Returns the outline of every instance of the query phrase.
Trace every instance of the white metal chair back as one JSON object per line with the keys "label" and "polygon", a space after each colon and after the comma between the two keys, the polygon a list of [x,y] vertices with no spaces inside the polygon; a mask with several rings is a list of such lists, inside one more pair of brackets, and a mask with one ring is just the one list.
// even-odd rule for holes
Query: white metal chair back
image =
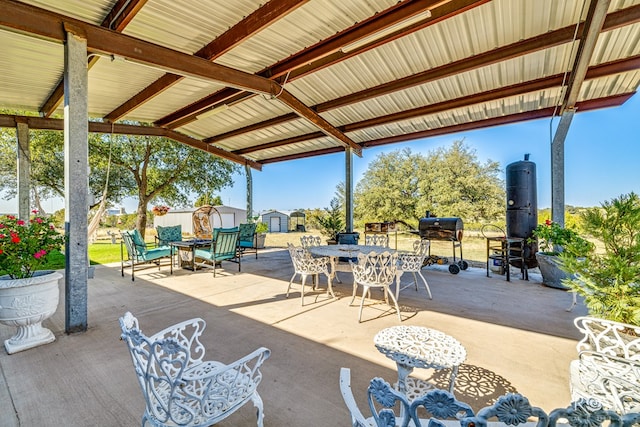
{"label": "white metal chair back", "polygon": [[122,333],[121,337],[128,346],[138,380],[145,399],[146,408],[142,418],[143,427],[147,422],[155,426],[193,426],[212,425],[227,417],[251,400],[257,408],[257,426],[263,427],[263,403],[257,391],[257,387],[262,378],[260,367],[270,354],[270,350],[263,347],[229,365],[214,361],[204,361],[205,349],[199,339],[206,325],[203,319],[195,318],[167,328],[150,337],[143,334],[139,327],[138,320],[128,311],[120,320]]}
{"label": "white metal chair back", "polygon": [[321,244],[321,237],[317,236],[307,235],[300,237],[300,241],[303,248],[308,248],[314,246],[320,246]]}
{"label": "white metal chair back", "polygon": [[[396,280],[396,287],[395,292],[396,298],[399,298],[399,292],[412,284],[415,284],[415,290],[418,291],[418,284],[417,275],[421,278],[424,284],[430,300],[433,298],[428,284],[422,273],[422,269],[425,259],[428,255],[430,243],[428,240],[424,239],[414,241],[413,245],[414,253],[399,253],[398,258],[398,268]],[[404,273],[410,273],[413,275],[414,281],[408,285],[402,286],[401,283],[401,278]]]}
{"label": "white metal chair back", "polygon": [[386,234],[379,234],[365,234],[365,245],[372,246],[389,247],[389,236]]}
{"label": "white metal chair back", "polygon": [[368,295],[370,288],[381,288],[384,290],[385,300],[388,304],[388,296],[390,295],[393,301],[400,321],[401,317],[399,308],[396,297],[390,292],[389,287],[396,278],[397,270],[397,263],[398,255],[394,252],[385,251],[380,253],[372,252],[368,254],[358,254],[358,263],[350,262],[354,278],[354,286],[352,298],[350,305],[353,303],[356,295],[357,285],[363,286],[363,292],[359,312],[359,322],[361,322],[362,313],[365,296]]}
{"label": "white metal chair back", "polygon": [[[294,273],[289,282],[286,297],[288,298],[291,287],[295,276],[299,274],[301,277],[301,304],[304,305],[304,294],[306,278],[310,275],[316,279],[312,289],[316,289],[319,279],[319,274],[322,273],[327,277],[327,281],[330,282],[329,264],[330,262],[329,257],[319,257],[315,258],[303,247],[297,247],[288,242],[288,249],[294,269]],[[334,296],[329,282],[328,284],[327,293],[331,293]]]}

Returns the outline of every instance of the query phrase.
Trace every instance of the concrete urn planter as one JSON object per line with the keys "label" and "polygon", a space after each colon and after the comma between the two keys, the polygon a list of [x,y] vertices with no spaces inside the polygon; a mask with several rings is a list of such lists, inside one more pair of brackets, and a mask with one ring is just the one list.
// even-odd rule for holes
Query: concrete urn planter
{"label": "concrete urn planter", "polygon": [[17,333],[4,342],[7,353],[11,354],[55,341],[55,336],[50,330],[42,326],[42,322],[52,316],[57,310],[59,299],[59,292],[58,283],[63,274],[52,271],[37,271],[32,278],[13,279],[8,276],[0,276],[0,324],[17,327]]}
{"label": "concrete urn planter", "polygon": [[564,290],[568,290],[569,288],[562,284],[562,279],[572,278],[569,274],[560,269],[558,257],[554,255],[549,255],[538,252],[535,254],[542,277],[544,285],[550,287]]}
{"label": "concrete urn planter", "polygon": [[266,237],[266,233],[257,233],[255,237],[256,247],[256,248],[261,249],[263,249],[265,246]]}

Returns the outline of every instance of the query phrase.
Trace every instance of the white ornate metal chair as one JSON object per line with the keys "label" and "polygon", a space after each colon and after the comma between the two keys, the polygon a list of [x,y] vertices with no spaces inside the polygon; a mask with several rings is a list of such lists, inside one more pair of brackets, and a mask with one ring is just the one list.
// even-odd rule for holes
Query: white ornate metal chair
{"label": "white ornate metal chair", "polygon": [[328,285],[327,288],[327,294],[331,293],[334,298],[335,296],[331,287],[329,268],[330,261],[329,257],[313,257],[304,247],[297,247],[289,243],[288,248],[294,269],[294,273],[291,278],[288,285],[286,297],[288,298],[291,287],[295,276],[299,274],[301,277],[301,305],[304,305],[304,299],[305,283],[308,276],[313,276],[313,289],[315,290],[319,281],[319,277],[320,273],[324,274],[327,278]]}
{"label": "white ornate metal chair", "polygon": [[351,303],[349,304],[352,305],[355,299],[358,285],[364,286],[360,304],[358,321],[361,322],[363,307],[365,298],[371,288],[380,288],[384,291],[385,302],[389,304],[388,297],[390,296],[394,303],[397,313],[399,321],[402,321],[399,307],[395,296],[390,290],[390,286],[395,279],[397,272],[397,253],[392,253],[385,251],[381,253],[372,252],[368,254],[358,254],[357,263],[350,261],[354,279],[354,285]]}
{"label": "white ornate metal chair", "polygon": [[385,247],[389,247],[389,236],[386,234],[375,233],[373,234],[369,233],[369,234],[365,233],[365,245]]}
{"label": "white ornate metal chair", "polygon": [[321,237],[319,236],[306,235],[300,237],[301,246],[306,249],[307,248],[314,246],[320,246],[321,244]]}
{"label": "white ornate metal chair", "polygon": [[121,337],[128,346],[138,380],[144,396],[146,408],[141,420],[143,427],[148,423],[154,426],[207,426],[212,425],[228,417],[251,400],[257,409],[257,426],[263,427],[263,402],[258,393],[257,388],[262,378],[260,367],[270,355],[270,350],[262,347],[232,363],[226,364],[215,361],[204,361],[205,349],[199,339],[206,325],[203,319],[197,318],[185,321],[165,329],[150,337],[143,334],[139,327],[138,320],[128,311],[120,320],[122,333]]}
{"label": "white ornate metal chair", "polygon": [[422,268],[424,264],[424,260],[428,256],[430,243],[429,240],[423,239],[414,241],[413,246],[413,253],[398,253],[398,265],[396,281],[396,299],[398,299],[400,291],[411,285],[411,284],[403,286],[401,284],[401,278],[404,273],[412,273],[416,291],[418,290],[418,282],[416,274],[420,276],[424,284],[430,300],[433,298],[428,284],[422,273]]}
{"label": "white ornate metal chair", "polygon": [[[439,420],[453,419],[458,420],[463,417],[470,417],[474,415],[472,408],[468,405],[455,399],[453,395],[447,391],[435,389],[418,398],[411,402],[402,394],[381,378],[372,379],[367,391],[368,404],[373,417],[366,418],[359,409],[353,395],[350,382],[350,369],[342,367],[340,373],[340,387],[342,396],[351,414],[352,426],[357,427],[386,426],[408,426],[412,420],[415,426],[445,426]],[[419,411],[429,413],[430,419],[419,418]]]}
{"label": "white ornate metal chair", "polygon": [[[358,407],[352,392],[350,382],[350,369],[341,367],[340,378],[340,390],[351,416],[352,427],[406,427],[410,425],[422,427],[504,427],[508,426],[545,427],[556,427],[561,420],[563,425],[573,427],[601,427],[605,425],[612,427],[630,427],[640,422],[640,412],[632,413],[621,416],[612,411],[605,410],[596,399],[580,399],[566,407],[554,409],[548,414],[541,409],[531,405],[524,395],[510,393],[499,397],[494,404],[481,409],[474,415],[470,406],[455,399],[453,395],[443,390],[434,389],[411,402],[402,394],[381,378],[372,379],[367,391],[368,405],[373,417],[366,418]],[[419,418],[418,408],[423,408],[431,417]],[[536,417],[535,421],[529,420]]]}
{"label": "white ornate metal chair", "polygon": [[[573,401],[579,398],[596,398],[607,408],[623,414],[633,411],[640,411],[640,327],[593,317],[584,316],[574,319],[575,325],[584,335],[577,345],[578,358],[570,363],[570,388]],[[627,333],[634,332],[635,336]]]}

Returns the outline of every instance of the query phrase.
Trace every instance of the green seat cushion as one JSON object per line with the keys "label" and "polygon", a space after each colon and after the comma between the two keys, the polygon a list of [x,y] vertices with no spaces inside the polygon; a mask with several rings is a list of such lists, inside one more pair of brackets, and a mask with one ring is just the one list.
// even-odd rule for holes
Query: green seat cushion
{"label": "green seat cushion", "polygon": [[172,242],[178,241],[182,241],[182,229],[181,225],[177,225],[173,226],[157,226],[156,228],[157,230],[158,242],[160,246],[165,246]]}
{"label": "green seat cushion", "polygon": [[154,260],[159,258],[170,257],[171,255],[171,249],[168,247],[159,247],[161,248],[156,248],[147,250],[142,257],[144,260],[149,261]]}

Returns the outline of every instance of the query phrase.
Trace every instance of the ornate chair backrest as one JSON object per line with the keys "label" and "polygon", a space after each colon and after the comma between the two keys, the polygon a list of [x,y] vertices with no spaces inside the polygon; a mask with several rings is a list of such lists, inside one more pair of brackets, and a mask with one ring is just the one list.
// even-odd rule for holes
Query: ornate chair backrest
{"label": "ornate chair backrest", "polygon": [[396,252],[392,253],[385,251],[381,253],[372,252],[368,254],[359,253],[357,259],[357,264],[350,261],[355,281],[359,283],[364,283],[381,286],[390,285],[395,279],[397,271],[397,262],[398,256]]}
{"label": "ornate chair backrest", "polygon": [[426,256],[428,255],[430,246],[430,241],[426,239],[421,239],[419,240],[415,240],[413,243],[413,250],[414,254],[420,254]]}
{"label": "ornate chair backrest", "polygon": [[119,319],[122,332],[121,338],[126,342],[131,356],[137,377],[145,399],[147,410],[156,420],[179,425],[185,425],[195,416],[185,407],[181,410],[180,400],[185,399],[185,394],[182,389],[182,375],[191,365],[201,363],[205,352],[204,346],[200,343],[199,337],[206,326],[204,320],[198,318],[187,321],[166,329],[150,337],[143,334],[139,328],[138,320],[128,311],[123,317]]}
{"label": "ornate chair backrest", "polygon": [[251,242],[255,241],[254,240],[254,235],[256,231],[257,223],[243,223],[239,225],[239,241]]}
{"label": "ornate chair backrest", "polygon": [[495,418],[500,422],[512,426],[516,426],[528,422],[529,417],[537,417],[537,427],[547,427],[548,421],[548,415],[540,408],[531,406],[527,398],[519,394],[510,393],[500,397],[493,405],[483,408],[474,417],[467,417],[460,420],[461,427],[486,427],[489,419]]}
{"label": "ornate chair backrest", "polygon": [[[584,334],[583,338],[577,343],[577,351],[593,351],[632,360],[640,361],[640,327],[608,320],[585,316],[575,318],[574,323],[580,332]],[[635,333],[635,337],[627,334],[632,331]]]}
{"label": "ornate chair backrest", "polygon": [[296,273],[313,274],[323,272],[328,269],[328,260],[326,257],[314,258],[304,247],[298,246],[288,243],[288,248],[294,268]]}
{"label": "ornate chair backrest", "polygon": [[472,417],[475,415],[473,409],[468,404],[458,401],[453,394],[447,391],[438,389],[434,389],[419,397],[413,400],[410,405],[410,415],[416,426],[421,425],[418,410],[422,408],[431,416],[427,417],[433,420],[429,425],[430,427],[441,426],[445,425],[434,420],[439,420],[454,419],[458,420],[464,417]]}
{"label": "ornate chair backrest", "polygon": [[[556,427],[558,420],[566,420],[571,427],[581,427],[585,426],[596,427],[601,426],[605,421],[610,420],[609,427],[622,427],[623,421],[619,415],[615,411],[604,410],[600,402],[594,399],[580,399],[566,408],[560,408],[552,410],[549,415],[549,427]],[[628,417],[625,416],[626,424],[635,417],[640,418],[640,414],[632,414]]]}
{"label": "ornate chair backrest", "polygon": [[239,231],[218,231],[216,238],[212,243],[214,247],[214,255],[217,259],[218,257],[225,258],[232,258],[236,257],[238,249],[238,243]]}
{"label": "ornate chair backrest", "polygon": [[398,269],[407,272],[419,272],[423,266],[424,260],[428,255],[428,253],[430,242],[422,239],[414,241],[413,246],[413,253],[400,253],[398,256]]}
{"label": "ornate chair backrest", "polygon": [[314,246],[320,246],[321,244],[321,237],[317,236],[308,235],[306,236],[301,236],[300,239],[301,244],[303,248],[306,248]]}
{"label": "ornate chair backrest", "polygon": [[365,234],[365,245],[385,247],[389,247],[389,236],[386,234],[381,234],[375,233],[377,234]]}
{"label": "ornate chair backrest", "polygon": [[165,226],[167,227],[159,226],[156,227],[159,246],[167,246],[169,243],[182,240],[182,225],[176,225],[174,226]]}

